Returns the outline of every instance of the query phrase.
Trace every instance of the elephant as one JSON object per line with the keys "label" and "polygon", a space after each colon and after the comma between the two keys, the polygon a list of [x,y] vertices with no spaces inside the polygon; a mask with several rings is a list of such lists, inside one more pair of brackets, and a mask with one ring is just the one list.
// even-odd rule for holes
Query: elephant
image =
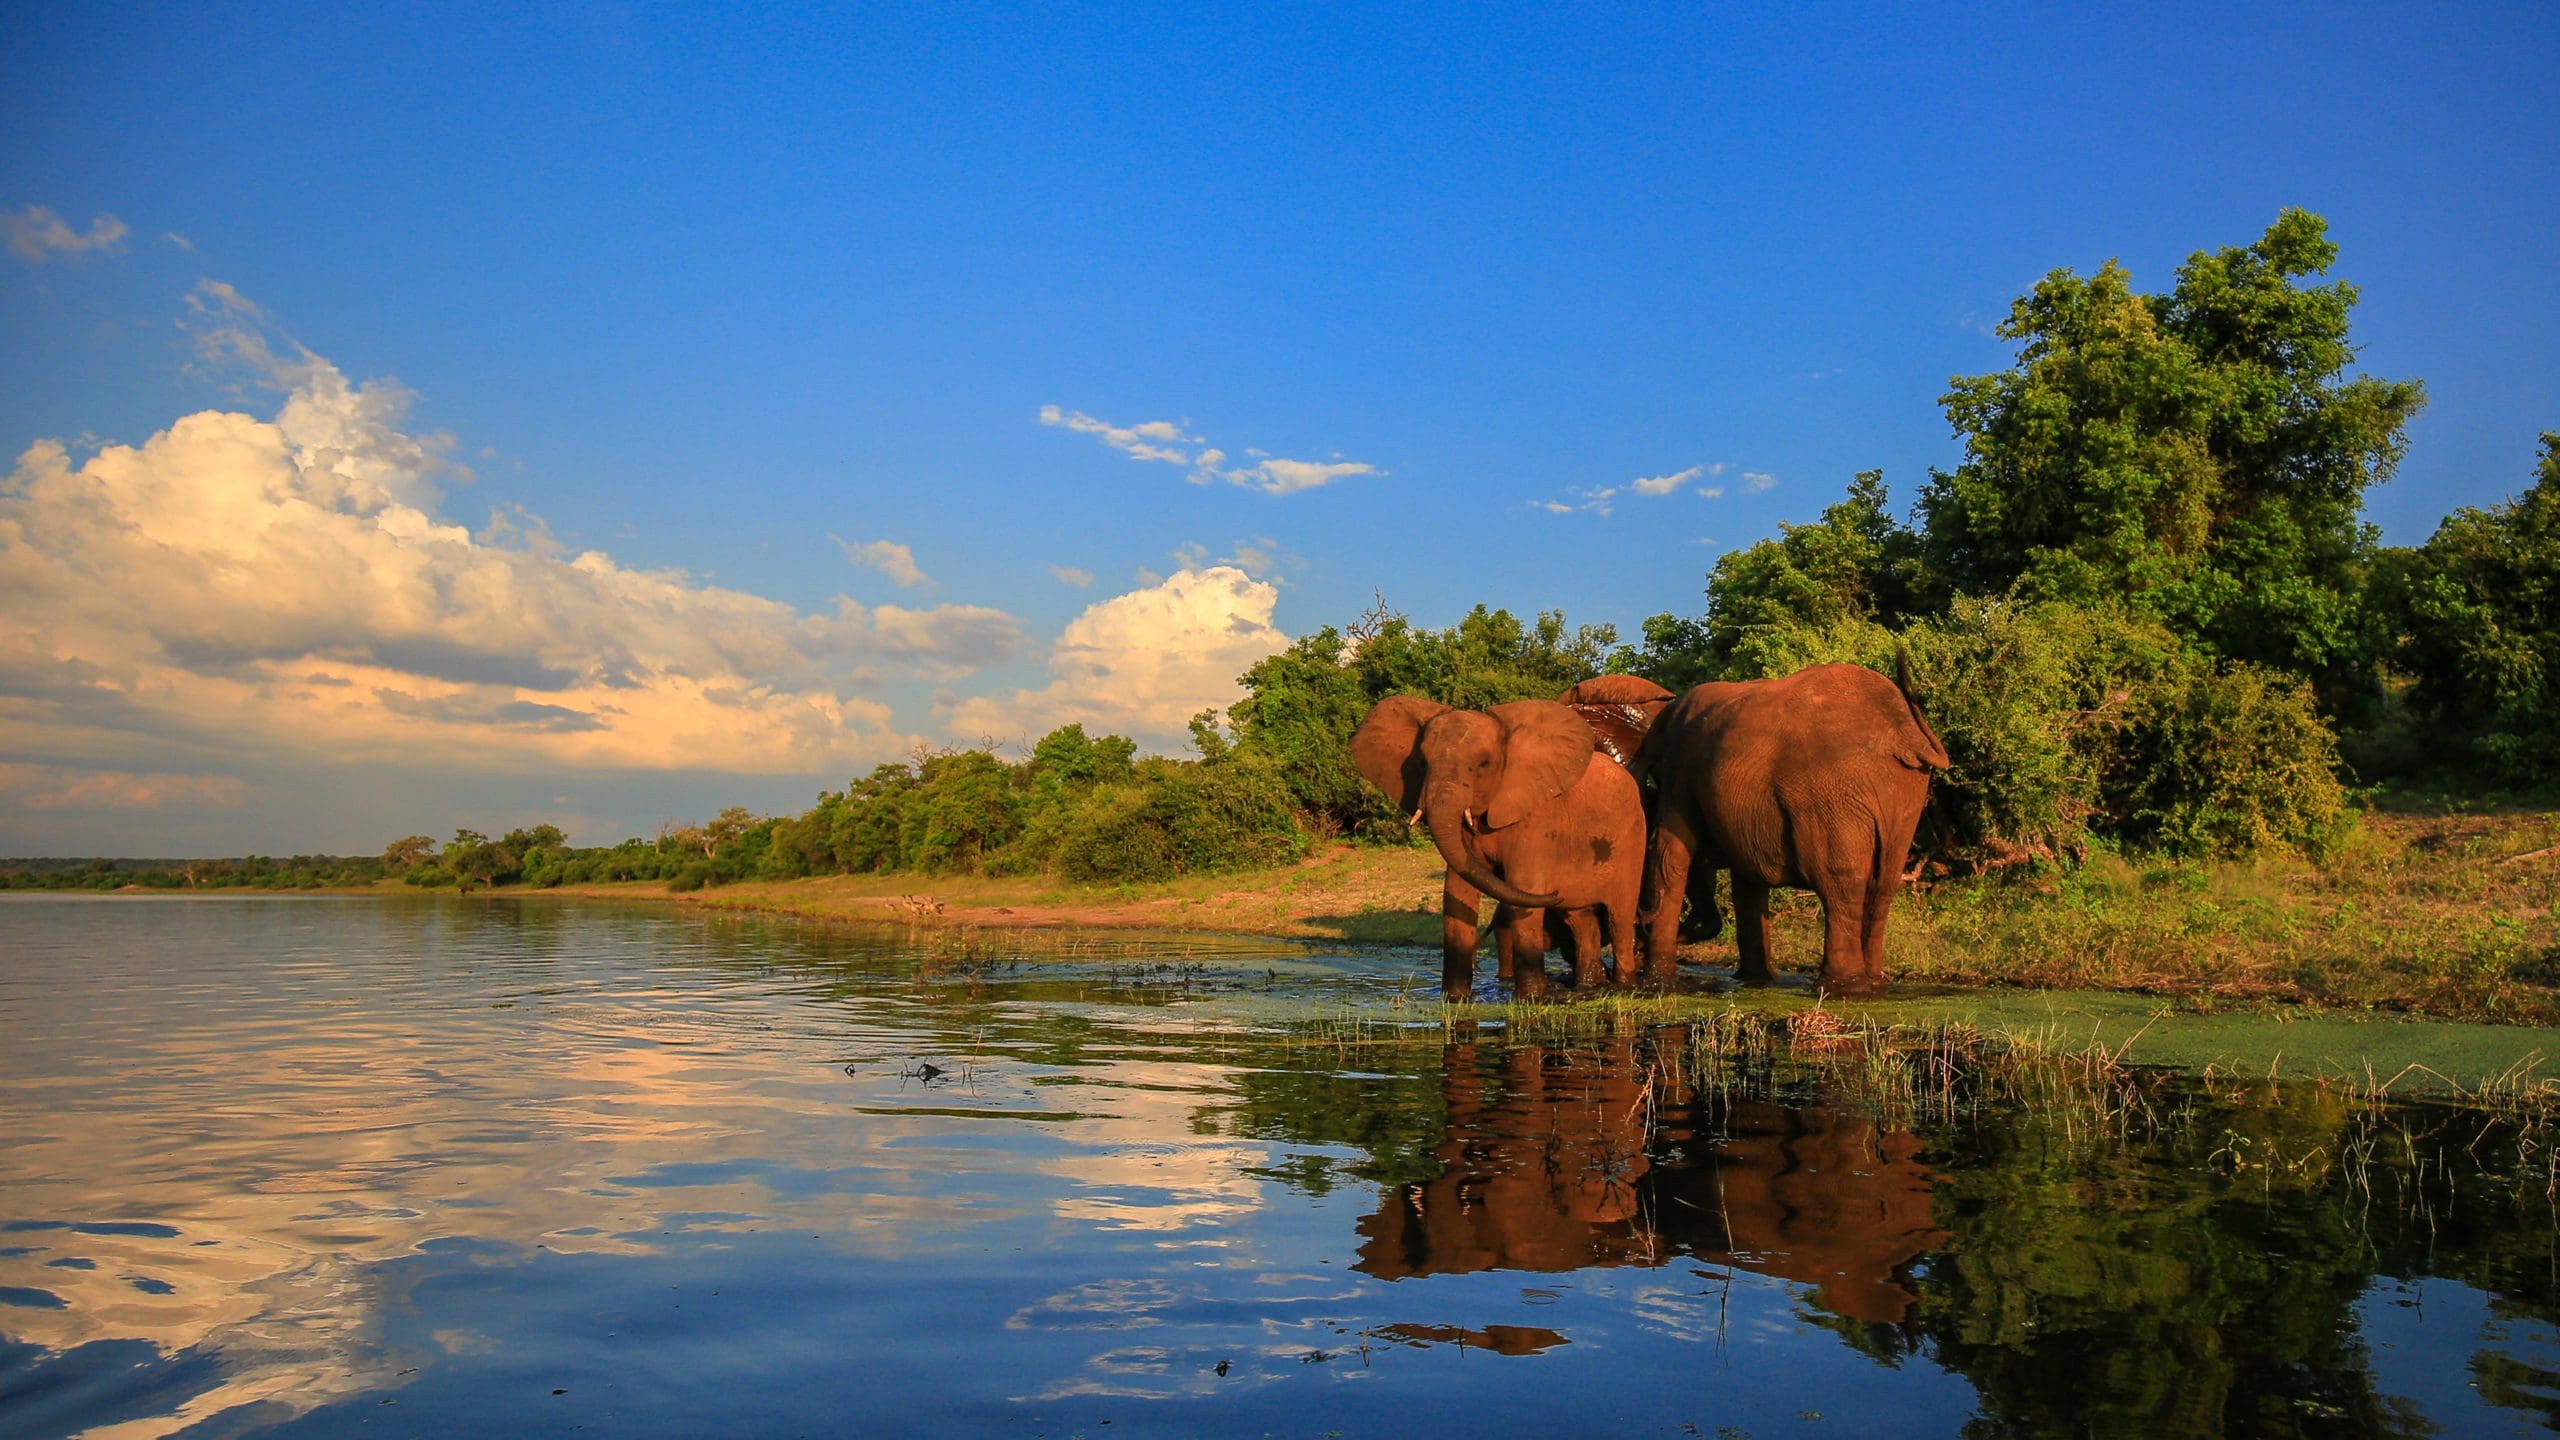
{"label": "elephant", "polygon": [[1482,896],[1508,907],[1496,939],[1515,957],[1514,985],[1526,994],[1543,988],[1544,910],[1562,909],[1575,937],[1574,962],[1577,984],[1598,985],[1604,922],[1620,983],[1632,983],[1636,970],[1635,923],[1644,870],[1645,816],[1640,789],[1626,769],[1602,753],[1594,729],[1562,702],[1528,699],[1467,711],[1408,694],[1382,700],[1352,735],[1355,767],[1401,810],[1423,821],[1447,867],[1443,901],[1443,994],[1454,1002],[1470,994]]}
{"label": "elephant", "polygon": [[1819,985],[1826,993],[1868,993],[1882,987],[1885,923],[1928,792],[1930,772],[1951,762],[1910,691],[1906,663],[1898,659],[1894,679],[1858,665],[1820,664],[1779,679],[1700,684],[1666,708],[1647,733],[1641,758],[1656,780],[1643,903],[1648,975],[1668,981],[1678,940],[1679,896],[1696,894],[1694,867],[1732,871],[1741,982],[1761,985],[1770,979],[1768,895],[1772,886],[1810,888],[1821,900],[1825,929]]}
{"label": "elephant", "polygon": [[[1573,685],[1556,698],[1592,726],[1600,752],[1628,769],[1642,787],[1643,773],[1636,764],[1640,744],[1654,717],[1675,698],[1671,691],[1639,675],[1603,675]],[[1569,916],[1563,934],[1557,937],[1543,915],[1523,915],[1514,906],[1498,904],[1495,919],[1500,979],[1513,982],[1521,955],[1532,956],[1539,965],[1554,940],[1563,940],[1567,965],[1577,965]]]}

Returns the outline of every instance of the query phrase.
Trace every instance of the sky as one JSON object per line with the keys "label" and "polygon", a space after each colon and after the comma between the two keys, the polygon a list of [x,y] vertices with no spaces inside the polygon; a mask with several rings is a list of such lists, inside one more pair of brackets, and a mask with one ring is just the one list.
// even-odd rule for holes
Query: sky
{"label": "sky", "polygon": [[1182,754],[1187,717],[1237,697],[1236,674],[1294,638],[1385,603],[1433,627],[1480,603],[1634,631],[1650,613],[1697,614],[1716,557],[1820,512],[1859,469],[1882,468],[1898,507],[1961,452],[1937,403],[1950,378],[2010,363],[1993,327],[2044,273],[2119,259],[2152,290],[2191,252],[2252,241],[2286,205],[2328,218],[2365,372],[2423,380],[2430,402],[2368,516],[2394,544],[2528,484],[2539,431],[2560,428],[2560,9],[2540,4],[2426,7],[1220,7],[70,6],[17,6],[0,69],[0,592],[0,855],[370,853],[400,835],[551,823],[600,844],[737,804],[774,814],[921,746],[1014,745],[1071,721]]}

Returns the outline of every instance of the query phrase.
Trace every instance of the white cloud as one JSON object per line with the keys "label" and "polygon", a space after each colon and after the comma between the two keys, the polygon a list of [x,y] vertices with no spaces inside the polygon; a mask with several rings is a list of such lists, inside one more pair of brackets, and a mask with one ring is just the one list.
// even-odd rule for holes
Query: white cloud
{"label": "white cloud", "polygon": [[1134,737],[1167,749],[1178,748],[1191,717],[1203,709],[1224,708],[1242,694],[1237,678],[1255,663],[1288,647],[1289,638],[1270,624],[1278,589],[1231,565],[1187,568],[1150,586],[1095,603],[1065,627],[1048,661],[1052,682],[1041,689],[955,702],[949,709],[949,729],[959,737],[1038,735],[1071,721]]}
{"label": "white cloud", "polygon": [[1079,589],[1089,587],[1095,578],[1091,571],[1078,567],[1052,564],[1047,567],[1050,574],[1061,583]]}
{"label": "white cloud", "polygon": [[1572,503],[1549,501],[1531,501],[1531,505],[1552,514],[1568,514],[1580,512],[1590,512],[1605,517],[1614,514],[1614,501],[1619,492],[1619,486],[1591,488],[1568,486],[1567,494],[1576,498]]}
{"label": "white cloud", "polygon": [[881,540],[858,544],[830,535],[844,552],[851,564],[880,571],[902,588],[912,588],[929,582],[914,560],[909,547],[891,541]]}
{"label": "white cloud", "polygon": [[263,333],[258,308],[215,281],[195,295],[200,353],[239,362],[286,393],[272,421],[228,409],[189,414],[139,445],[108,445],[81,463],[58,441],[35,443],[0,484],[0,750],[28,758],[153,753],[155,766],[307,760],[488,770],[572,767],[780,774],[838,769],[898,754],[910,742],[872,692],[885,669],[946,676],[1012,657],[1024,644],[1018,621],[985,606],[866,607],[846,598],[820,614],[674,572],[630,569],[595,549],[572,554],[533,516],[497,514],[478,535],[445,515],[439,478],[463,474],[445,458],[450,443],[403,429],[408,393],[389,380],[355,386],[326,361]]}
{"label": "white cloud", "polygon": [[41,263],[56,255],[72,256],[121,250],[130,228],[113,215],[102,214],[94,218],[87,232],[75,231],[60,215],[46,207],[30,205],[20,211],[0,212],[0,232],[13,253],[29,263]]}
{"label": "white cloud", "polygon": [[1198,437],[1185,434],[1175,422],[1151,421],[1128,427],[1118,427],[1079,412],[1063,411],[1059,405],[1044,405],[1039,413],[1040,424],[1091,435],[1135,460],[1191,465],[1194,457],[1170,446],[1198,443]]}
{"label": "white cloud", "polygon": [[[1345,461],[1317,462],[1274,457],[1256,448],[1245,451],[1251,463],[1229,468],[1227,451],[1210,445],[1175,422],[1152,421],[1124,428],[1051,403],[1040,408],[1040,424],[1090,435],[1134,460],[1182,465],[1188,469],[1185,479],[1200,486],[1219,481],[1276,495],[1317,488],[1351,476],[1384,474],[1371,464]],[[1196,452],[1175,447],[1201,445]]]}
{"label": "white cloud", "polygon": [[1778,483],[1777,476],[1763,472],[1746,472],[1742,474],[1745,492],[1753,494],[1763,493],[1774,487]]}
{"label": "white cloud", "polygon": [[1719,486],[1708,486],[1700,488],[1696,493],[1702,498],[1709,499],[1722,498],[1726,493],[1725,487]]}
{"label": "white cloud", "polygon": [[1230,483],[1276,495],[1320,487],[1346,477],[1382,473],[1369,464],[1352,462],[1321,463],[1275,458],[1263,459],[1244,469],[1218,472]]}
{"label": "white cloud", "polygon": [[1659,476],[1638,479],[1632,482],[1630,487],[1636,494],[1649,497],[1658,497],[1670,494],[1688,482],[1704,474],[1704,466],[1691,466],[1684,470]]}

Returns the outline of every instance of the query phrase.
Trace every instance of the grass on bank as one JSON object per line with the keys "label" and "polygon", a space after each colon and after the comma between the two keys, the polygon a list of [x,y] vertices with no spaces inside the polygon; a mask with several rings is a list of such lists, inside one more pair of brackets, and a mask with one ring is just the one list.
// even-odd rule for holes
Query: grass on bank
{"label": "grass on bank", "polygon": [[[2560,1023],[2560,810],[2436,807],[2368,811],[2354,834],[2323,859],[2277,854],[2227,862],[2151,861],[2100,851],[2076,869],[1945,881],[1906,890],[1897,902],[1888,946],[1890,979],[1908,983],[2123,991],[2172,997],[2185,1009],[2284,1001],[2509,1022]],[[1369,944],[1437,946],[1440,861],[1429,849],[1335,845],[1276,870],[1144,884],[1081,888],[1044,877],[837,876],[719,886],[683,898],[704,906],[955,927],[1163,929]],[[1780,892],[1774,904],[1778,968],[1808,975],[1818,964],[1821,920],[1810,893]],[[1730,971],[1730,937],[1684,951],[1709,974]],[[661,885],[569,887],[567,894],[662,894]]]}

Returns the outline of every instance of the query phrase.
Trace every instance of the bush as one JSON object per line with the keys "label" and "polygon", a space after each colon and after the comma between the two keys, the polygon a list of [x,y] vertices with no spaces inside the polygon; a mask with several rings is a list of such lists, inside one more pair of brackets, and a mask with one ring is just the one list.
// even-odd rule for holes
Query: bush
{"label": "bush", "polygon": [[2179,684],[2161,686],[2140,706],[2124,734],[2111,791],[2121,819],[2113,829],[2120,838],[2183,854],[2235,854],[2290,844],[2320,855],[2333,848],[2344,832],[2346,794],[2340,779],[2337,740],[2321,719],[2310,685],[2242,661],[2209,668],[2189,661],[2175,673]]}
{"label": "bush", "polygon": [[710,883],[714,876],[713,865],[707,860],[696,860],[686,864],[667,880],[667,888],[672,893],[685,893],[698,891]]}
{"label": "bush", "polygon": [[1057,868],[1065,878],[1088,883],[1159,880],[1287,863],[1303,855],[1307,836],[1298,825],[1287,782],[1268,764],[1234,759],[1187,764],[1152,759],[1140,766],[1137,786],[1109,792],[1071,817],[1060,833],[1055,851]]}
{"label": "bush", "polygon": [[1943,617],[1914,622],[1899,632],[1869,621],[1839,620],[1826,627],[1774,623],[1751,631],[1735,646],[1734,679],[1782,675],[1815,663],[1845,661],[1891,673],[1898,649],[1908,654],[1915,690],[1954,762],[1936,783],[1920,843],[1948,862],[1973,867],[2084,855],[2093,835],[2190,853],[2237,853],[2271,843],[2320,848],[2334,840],[2345,807],[2334,741],[2304,686],[2245,664],[2218,668],[2154,620],[2123,611],[1960,597]]}

